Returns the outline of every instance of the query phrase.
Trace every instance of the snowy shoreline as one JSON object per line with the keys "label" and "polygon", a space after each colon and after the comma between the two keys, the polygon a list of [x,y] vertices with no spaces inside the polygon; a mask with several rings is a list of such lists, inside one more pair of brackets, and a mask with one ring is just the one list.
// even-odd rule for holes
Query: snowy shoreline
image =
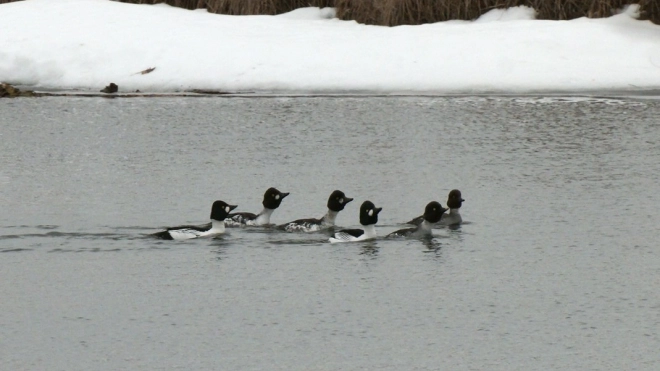
{"label": "snowy shoreline", "polygon": [[547,90],[524,92],[453,92],[449,93],[433,92],[368,92],[334,91],[330,92],[276,91],[232,92],[206,92],[192,91],[170,92],[119,92],[110,94],[99,92],[78,90],[42,89],[26,86],[15,86],[23,91],[31,91],[34,97],[46,97],[101,98],[170,98],[174,97],[187,98],[271,98],[356,98],[366,97],[381,98],[429,97],[446,98],[474,97],[531,98],[586,98],[600,99],[619,98],[642,99],[660,99],[660,88],[653,89],[607,90],[552,91]]}
{"label": "snowy shoreline", "polygon": [[[28,0],[0,5],[0,24],[21,24],[0,32],[0,81],[39,92],[76,92],[94,94],[112,81],[123,95],[139,90],[143,94],[181,93],[195,89],[273,95],[522,95],[651,95],[660,89],[660,26],[636,19],[636,7],[632,6],[622,13],[605,19],[582,18],[569,21],[535,20],[533,9],[521,7],[490,11],[475,21],[453,21],[417,26],[381,27],[334,19],[332,9],[305,8],[277,16],[227,16],[160,5],[139,5],[100,0]],[[154,71],[147,74],[139,73],[154,66]]]}

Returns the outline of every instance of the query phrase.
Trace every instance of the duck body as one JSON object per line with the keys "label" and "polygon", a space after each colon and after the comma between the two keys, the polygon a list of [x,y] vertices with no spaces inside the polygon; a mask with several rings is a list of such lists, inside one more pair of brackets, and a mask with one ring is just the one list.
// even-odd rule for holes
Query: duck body
{"label": "duck body", "polygon": [[185,240],[194,238],[211,236],[225,233],[225,228],[224,221],[212,221],[209,228],[204,228],[204,226],[180,226],[168,228],[164,231],[153,234],[153,236],[159,238],[167,240]]}
{"label": "duck body", "polygon": [[333,237],[329,237],[329,242],[333,243],[350,242],[354,242],[368,240],[376,238],[377,236],[375,229],[375,225],[369,225],[364,227],[364,229],[344,229],[335,233],[334,233]]}
{"label": "duck body", "polygon": [[227,227],[233,227],[256,226],[262,226],[270,224],[270,218],[274,211],[274,209],[265,208],[258,214],[244,212],[232,213],[225,219],[225,223]]}
{"label": "duck body", "polygon": [[279,228],[288,232],[315,232],[327,229],[333,227],[335,223],[328,223],[324,218],[314,218],[300,219],[287,223],[283,225],[279,226]]}
{"label": "duck body", "polygon": [[289,232],[315,232],[334,227],[338,213],[344,209],[345,205],[351,202],[353,198],[346,197],[342,191],[336,190],[329,196],[327,204],[328,210],[324,216],[320,218],[312,218],[300,219],[278,226],[278,228]]}
{"label": "duck body", "polygon": [[225,225],[224,220],[229,214],[229,212],[237,207],[236,205],[231,205],[219,200],[213,203],[211,214],[211,223],[204,226],[197,226],[187,225],[168,228],[164,231],[158,232],[150,235],[154,237],[167,240],[184,240],[202,237],[209,237],[225,233]]}

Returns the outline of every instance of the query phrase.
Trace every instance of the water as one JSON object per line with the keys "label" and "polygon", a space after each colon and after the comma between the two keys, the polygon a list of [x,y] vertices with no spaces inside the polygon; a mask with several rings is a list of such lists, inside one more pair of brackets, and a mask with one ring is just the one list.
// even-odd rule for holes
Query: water
{"label": "water", "polygon": [[[173,98],[153,99],[52,98],[0,100],[0,358],[3,368],[39,370],[298,370],[321,369],[438,370],[659,369],[660,257],[658,250],[660,190],[660,100],[630,99],[506,97]],[[448,190],[460,188],[466,201],[461,212],[466,223],[458,229],[436,229],[432,240],[382,240],[331,246],[324,234],[291,234],[255,229],[234,230],[220,238],[178,242],[154,240],[145,236],[165,226],[207,222],[212,200],[223,199],[246,211],[260,211],[261,194],[271,185],[291,194],[273,216],[273,223],[323,215],[329,192],[339,188],[355,199],[338,217],[339,226],[356,227],[360,203],[367,198],[383,208],[378,227],[381,236],[401,227],[399,223],[421,214],[426,203],[435,199],[445,205]]]}

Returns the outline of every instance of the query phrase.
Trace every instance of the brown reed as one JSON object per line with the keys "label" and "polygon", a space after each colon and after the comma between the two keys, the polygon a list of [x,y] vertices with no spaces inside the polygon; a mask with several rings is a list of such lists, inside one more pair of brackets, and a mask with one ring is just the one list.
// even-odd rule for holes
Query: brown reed
{"label": "brown reed", "polygon": [[402,25],[413,25],[451,20],[470,20],[475,19],[489,10],[523,5],[536,9],[538,19],[567,20],[582,17],[599,18],[612,16],[618,10],[629,4],[635,3],[640,5],[642,12],[642,19],[650,19],[656,23],[660,23],[660,0],[639,0],[635,1],[627,0],[334,0],[338,18],[348,20],[354,20],[360,23],[391,26]]}
{"label": "brown reed", "polygon": [[197,0],[114,0],[120,2],[138,4],[149,4],[151,5],[161,3],[165,3],[172,6],[193,10],[192,9],[204,8],[205,1]]}
{"label": "brown reed", "polygon": [[236,15],[249,15],[266,14],[270,15],[288,12],[298,8],[311,6],[318,7],[327,7],[333,5],[333,0],[244,0],[240,1],[232,0],[204,0],[207,8],[209,12],[216,13]]}
{"label": "brown reed", "polygon": [[[641,18],[660,24],[660,0],[114,0],[129,3],[145,4],[166,3],[173,6],[189,9],[206,8],[209,12],[234,15],[254,15],[259,14],[270,15],[283,13],[302,7],[312,6],[336,8],[337,18],[345,20],[354,20],[360,23],[385,26],[412,25],[450,20],[472,20],[492,9],[524,5],[536,9],[538,19],[567,20],[582,17],[598,18],[610,16],[627,4],[639,4],[641,8]],[[15,1],[20,0],[0,0],[0,4]]]}
{"label": "brown reed", "polygon": [[121,2],[145,4],[166,3],[173,6],[190,9],[206,8],[209,12],[222,14],[237,15],[271,15],[284,13],[298,8],[311,6],[318,7],[324,7],[333,6],[334,0],[117,0]]}

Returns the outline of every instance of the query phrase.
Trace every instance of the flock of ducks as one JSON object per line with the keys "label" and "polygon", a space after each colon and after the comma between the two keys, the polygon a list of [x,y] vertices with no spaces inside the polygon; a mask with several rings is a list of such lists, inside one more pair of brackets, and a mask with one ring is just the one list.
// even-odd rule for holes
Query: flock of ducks
{"label": "flock of ducks", "polygon": [[[261,226],[272,226],[270,219],[273,213],[280,205],[282,200],[290,194],[271,187],[265,192],[262,203],[263,207],[262,211],[258,213],[241,212],[231,213],[238,207],[219,200],[213,203],[210,216],[211,222],[200,226],[187,225],[169,228],[151,235],[158,238],[172,240],[183,240],[202,237],[209,237],[225,233],[226,227]],[[421,238],[431,236],[432,228],[462,224],[462,218],[459,211],[464,200],[459,190],[455,189],[449,192],[446,209],[437,201],[429,202],[426,206],[423,214],[405,223],[415,227],[401,229],[387,235],[388,238],[401,237]],[[315,232],[334,228],[337,215],[354,198],[349,198],[341,190],[335,190],[330,195],[327,202],[328,211],[322,218],[309,218],[296,220],[274,227],[287,232]],[[343,229],[334,233],[329,242],[334,243],[370,240],[377,237],[375,226],[378,221],[378,216],[383,207],[376,207],[373,202],[367,200],[362,203],[359,214],[359,219],[362,229]]]}

